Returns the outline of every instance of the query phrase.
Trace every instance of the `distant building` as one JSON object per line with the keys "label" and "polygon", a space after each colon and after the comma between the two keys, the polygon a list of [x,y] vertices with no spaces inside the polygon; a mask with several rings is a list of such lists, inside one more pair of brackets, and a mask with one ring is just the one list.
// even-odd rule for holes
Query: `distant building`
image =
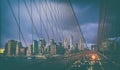
{"label": "distant building", "polygon": [[26,56],[31,56],[32,55],[31,46],[32,45],[28,46],[26,52]]}
{"label": "distant building", "polygon": [[4,48],[0,48],[0,54],[4,54],[5,49]]}
{"label": "distant building", "polygon": [[78,47],[78,43],[77,42],[74,50],[75,54],[76,53],[80,51]]}
{"label": "distant building", "polygon": [[44,47],[45,49],[46,43],[45,39],[41,39],[39,42],[39,46],[38,44],[39,48],[38,46],[39,54],[44,54],[45,52]]}
{"label": "distant building", "polygon": [[6,43],[6,47],[5,51],[7,56],[15,56],[19,53],[17,53],[18,50],[17,45],[17,41],[13,40],[9,40],[7,44]]}
{"label": "distant building", "polygon": [[19,56],[19,46],[17,41],[16,48],[16,56]]}
{"label": "distant building", "polygon": [[83,44],[82,40],[81,38],[78,46],[79,51],[83,51],[84,49],[84,42]]}
{"label": "distant building", "polygon": [[[17,47],[19,50],[19,56],[21,56],[25,55],[25,49],[22,45],[22,43],[20,42],[17,43]],[[24,51],[21,50],[23,50],[24,48]]]}
{"label": "distant building", "polygon": [[91,46],[91,50],[94,51],[96,50],[97,45],[96,44],[92,44]]}
{"label": "distant building", "polygon": [[33,42],[33,54],[38,54],[39,53],[38,50],[38,42],[39,41],[35,40]]}
{"label": "distant building", "polygon": [[50,53],[51,55],[55,55],[56,53],[56,45],[53,39],[51,39],[50,42]]}
{"label": "distant building", "polygon": [[65,52],[65,49],[62,45],[62,41],[61,43],[60,41],[56,48],[56,54],[61,54],[62,56]]}
{"label": "distant building", "polygon": [[50,45],[46,45],[44,48],[44,54],[49,55],[50,53]]}
{"label": "distant building", "polygon": [[64,38],[64,40],[63,47],[66,48],[67,48],[67,38]]}
{"label": "distant building", "polygon": [[70,41],[70,50],[73,50],[74,49],[73,42],[73,36],[71,34]]}
{"label": "distant building", "polygon": [[20,51],[18,52],[20,52],[19,56],[25,56],[25,48],[24,47],[20,47]]}

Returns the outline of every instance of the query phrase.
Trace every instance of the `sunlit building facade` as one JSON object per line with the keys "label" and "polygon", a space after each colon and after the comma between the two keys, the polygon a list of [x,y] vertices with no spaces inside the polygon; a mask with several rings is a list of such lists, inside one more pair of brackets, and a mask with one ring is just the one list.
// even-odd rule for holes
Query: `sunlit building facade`
{"label": "sunlit building facade", "polygon": [[73,36],[71,34],[70,41],[70,50],[73,50],[74,49],[73,42]]}
{"label": "sunlit building facade", "polygon": [[16,56],[17,52],[15,51],[18,51],[17,45],[17,41],[13,40],[9,40],[7,44],[6,43],[5,52],[7,56]]}
{"label": "sunlit building facade", "polygon": [[56,44],[52,38],[50,41],[50,53],[51,55],[55,55],[56,53]]}
{"label": "sunlit building facade", "polygon": [[67,46],[67,38],[64,38],[63,48],[64,47],[66,50]]}

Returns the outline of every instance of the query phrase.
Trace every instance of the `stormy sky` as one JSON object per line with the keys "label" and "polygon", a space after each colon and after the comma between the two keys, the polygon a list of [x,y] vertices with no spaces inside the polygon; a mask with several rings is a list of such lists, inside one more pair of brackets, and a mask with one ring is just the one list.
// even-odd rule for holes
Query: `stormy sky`
{"label": "stormy sky", "polygon": [[[99,1],[97,0],[71,0],[71,5],[68,0],[28,0],[19,0],[19,3],[18,0],[1,0],[0,4],[1,6],[1,43],[3,48],[4,46],[7,41],[12,39],[15,40],[19,41],[19,27],[17,23],[20,23],[20,27],[21,31],[22,32],[24,37],[27,42],[28,46],[32,41],[32,32],[33,34],[33,39],[39,40],[41,38],[45,38],[49,43],[49,39],[53,39],[56,41],[63,41],[63,38],[67,38],[68,42],[72,34],[73,37],[76,44],[77,43],[81,37],[81,33],[78,25],[80,25],[80,27],[87,43],[87,44],[91,44],[96,43],[97,35],[98,24],[99,10]],[[22,36],[20,32],[20,39],[23,43],[24,42]],[[72,8],[71,6],[72,3]],[[74,13],[73,11],[74,9]],[[78,20],[78,24],[77,22]]]}

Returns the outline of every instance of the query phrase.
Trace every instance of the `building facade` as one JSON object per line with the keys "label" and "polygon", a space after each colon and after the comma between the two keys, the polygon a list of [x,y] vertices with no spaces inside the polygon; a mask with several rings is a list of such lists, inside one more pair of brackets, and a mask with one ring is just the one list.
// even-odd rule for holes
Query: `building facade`
{"label": "building facade", "polygon": [[39,41],[35,40],[33,42],[33,54],[35,54],[35,55],[39,53],[38,50],[38,42]]}
{"label": "building facade", "polygon": [[9,40],[6,45],[5,51],[7,56],[16,56],[18,53],[17,41],[13,40]]}

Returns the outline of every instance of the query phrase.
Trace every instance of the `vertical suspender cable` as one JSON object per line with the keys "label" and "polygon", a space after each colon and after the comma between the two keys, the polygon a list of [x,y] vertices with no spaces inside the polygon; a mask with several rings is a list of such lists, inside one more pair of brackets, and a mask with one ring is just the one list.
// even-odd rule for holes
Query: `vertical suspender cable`
{"label": "vertical suspender cable", "polygon": [[[39,38],[39,34],[35,25],[34,25],[33,18],[32,18],[32,6],[31,6],[31,10],[29,11],[29,9],[27,5],[25,0],[22,1],[23,1],[27,10],[29,16],[33,27],[32,27],[32,30],[34,29],[38,38]],[[31,5],[32,5],[32,2],[31,2]],[[32,33],[33,33],[33,30]],[[31,11],[31,12],[30,11]]]}
{"label": "vertical suspender cable", "polygon": [[19,29],[19,41],[21,41],[20,36],[20,0],[18,0],[18,17]]}

